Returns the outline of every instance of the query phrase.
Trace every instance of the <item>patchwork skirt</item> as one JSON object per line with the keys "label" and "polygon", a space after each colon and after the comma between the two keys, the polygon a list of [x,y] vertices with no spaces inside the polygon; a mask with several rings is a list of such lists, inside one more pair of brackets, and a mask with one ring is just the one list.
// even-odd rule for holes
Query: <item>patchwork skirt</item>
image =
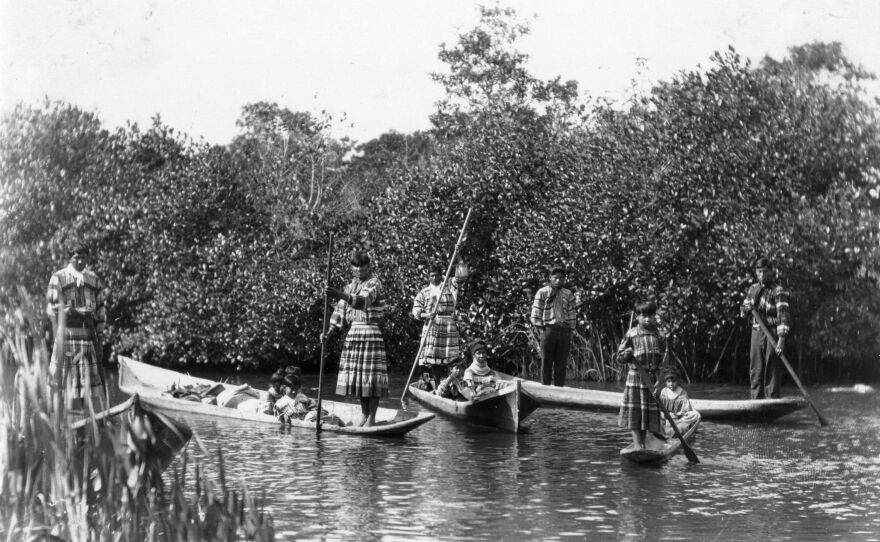
{"label": "patchwork skirt", "polygon": [[69,398],[85,398],[90,392],[92,388],[100,388],[103,384],[98,364],[96,352],[88,329],[82,328],[67,328],[61,345],[60,352],[54,350],[49,367],[50,381],[54,387],[60,387],[65,391],[65,396]]}
{"label": "patchwork skirt", "polygon": [[624,427],[635,430],[644,430],[656,433],[660,433],[660,416],[659,409],[654,399],[651,395],[650,383],[643,383],[638,371],[630,370],[627,376],[618,423],[619,427]]}
{"label": "patchwork skirt", "polygon": [[426,324],[424,332],[428,334],[424,340],[424,346],[417,363],[424,365],[446,364],[461,356],[461,341],[455,319],[452,315],[437,315],[431,323]]}
{"label": "patchwork skirt", "polygon": [[388,381],[386,355],[384,341],[380,330],[375,324],[353,323],[346,336],[341,356],[336,388],[336,393],[340,395],[366,397],[388,397]]}

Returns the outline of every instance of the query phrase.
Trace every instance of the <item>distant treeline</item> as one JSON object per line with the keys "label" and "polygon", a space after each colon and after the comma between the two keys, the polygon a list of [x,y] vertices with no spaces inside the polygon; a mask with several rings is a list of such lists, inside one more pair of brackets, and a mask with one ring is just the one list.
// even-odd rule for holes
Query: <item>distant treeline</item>
{"label": "distant treeline", "polygon": [[510,363],[527,372],[537,360],[535,337],[526,322],[530,303],[550,264],[566,264],[571,286],[585,294],[571,373],[604,380],[617,375],[608,358],[628,323],[632,303],[647,296],[659,301],[662,322],[672,332],[672,356],[694,380],[745,381],[749,330],[737,311],[758,255],[771,256],[792,296],[794,361],[805,381],[876,378],[880,307],[877,284],[880,212],[880,126],[877,103],[861,87],[874,77],[846,59],[838,43],[794,46],[783,60],[766,58],[755,66],[732,50],[714,53],[705,68],[680,73],[619,103],[590,98],[571,81],[537,79],[515,43],[527,30],[508,9],[483,9],[481,22],[438,53],[448,69],[432,78],[447,91],[431,117],[432,129],[409,134],[390,132],[361,145],[329,136],[335,120],[262,102],[243,106],[238,137],[224,147],[195,141],[155,120],[152,126],[106,130],[96,115],[65,103],[18,107],[3,116],[0,155],[3,189],[0,198],[0,292],[11,307],[23,291],[42,297],[51,272],[66,262],[66,247],[74,237],[92,244],[95,269],[108,285],[108,352],[128,353],[149,362],[175,366],[198,364],[269,368],[291,360],[313,368],[317,358],[328,234],[335,233],[334,284],[340,286],[351,278],[346,255],[355,246],[370,251],[390,308],[383,328],[392,366],[408,370],[419,341],[419,325],[408,313],[432,263],[446,264],[469,206],[476,214],[463,251],[472,273],[460,303],[462,330],[490,342],[495,363]]}

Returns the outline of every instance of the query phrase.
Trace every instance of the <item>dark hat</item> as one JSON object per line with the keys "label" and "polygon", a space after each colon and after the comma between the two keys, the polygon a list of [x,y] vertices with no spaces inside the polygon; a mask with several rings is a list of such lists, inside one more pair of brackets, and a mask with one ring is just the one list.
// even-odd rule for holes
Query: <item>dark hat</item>
{"label": "dark hat", "polygon": [[289,375],[301,375],[301,371],[302,372],[300,367],[295,365],[287,365],[284,369],[284,374]]}
{"label": "dark hat", "polygon": [[480,350],[486,350],[487,348],[485,342],[481,340],[473,340],[469,346],[469,350],[471,354],[473,354]]}
{"label": "dark hat", "polygon": [[680,380],[678,373],[675,369],[670,368],[663,371],[663,380],[669,379]]}
{"label": "dark hat", "polygon": [[68,252],[70,257],[79,254],[84,255],[88,255],[90,251],[88,246],[86,243],[79,241],[75,241],[70,244]]}
{"label": "dark hat", "polygon": [[370,263],[370,259],[369,255],[365,252],[360,250],[354,250],[351,255],[350,260],[351,265],[356,266],[360,266],[365,265]]}
{"label": "dark hat", "polygon": [[300,380],[298,376],[292,374],[288,374],[283,378],[283,383],[288,386],[294,388],[300,387]]}
{"label": "dark hat", "polygon": [[754,262],[754,269],[765,267],[769,269],[774,268],[771,262],[768,258],[764,257],[758,257]]}
{"label": "dark hat", "polygon": [[270,378],[270,383],[273,385],[280,384],[283,382],[285,375],[283,370],[279,369],[272,374]]}
{"label": "dark hat", "polygon": [[555,265],[551,267],[550,271],[550,275],[554,275],[558,274],[565,275],[567,274],[565,267],[561,265]]}
{"label": "dark hat", "polygon": [[434,264],[430,266],[429,271],[431,273],[435,273],[444,274],[445,270],[440,264]]}

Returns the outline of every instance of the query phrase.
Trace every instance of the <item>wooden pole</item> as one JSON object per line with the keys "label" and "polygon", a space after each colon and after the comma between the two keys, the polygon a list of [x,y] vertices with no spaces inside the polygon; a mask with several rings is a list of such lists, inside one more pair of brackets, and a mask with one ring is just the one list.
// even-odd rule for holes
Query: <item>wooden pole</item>
{"label": "wooden pole", "polygon": [[[823,416],[815,405],[793,368],[787,359],[784,353],[778,353],[779,357],[810,406],[816,414],[821,426],[827,426],[830,422]],[[752,313],[756,321],[767,338],[774,350],[777,348],[777,342],[764,319],[757,310],[753,308]]]}
{"label": "wooden pole", "polygon": [[[699,459],[691,447],[690,447],[681,433],[677,425],[662,402],[659,397],[649,393],[651,397],[656,403],[663,414],[667,421],[673,429],[675,435],[679,440],[682,446],[684,452],[687,458],[690,463],[700,463]],[[650,381],[646,372],[634,359],[633,364],[636,368],[645,386],[650,390]]]}
{"label": "wooden pole", "polygon": [[[326,274],[325,281],[325,290],[322,335],[327,333],[329,322],[329,314],[330,300],[326,293],[326,289],[330,284],[332,264],[333,246],[333,233],[331,232],[329,236]],[[322,390],[325,361],[325,349],[326,341],[322,340],[319,367],[319,377],[317,397],[316,431],[320,433],[321,427],[322,399]]]}
{"label": "wooden pole", "polygon": [[[440,287],[440,294],[435,301],[431,313],[435,315],[441,297],[453,268],[468,226],[472,213],[472,206],[468,211],[457,241],[443,280]],[[407,380],[401,395],[401,403],[403,403],[405,398],[419,359],[424,348],[425,342],[433,322],[433,317],[425,326],[420,340],[420,344]]]}

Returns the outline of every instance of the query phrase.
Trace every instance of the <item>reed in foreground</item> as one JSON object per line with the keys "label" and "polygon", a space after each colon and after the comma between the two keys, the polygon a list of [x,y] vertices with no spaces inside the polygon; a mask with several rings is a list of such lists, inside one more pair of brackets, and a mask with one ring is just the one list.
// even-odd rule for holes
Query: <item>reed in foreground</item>
{"label": "reed in foreground", "polygon": [[109,540],[120,541],[165,540],[274,540],[272,521],[262,505],[242,484],[234,490],[225,481],[222,454],[218,453],[219,479],[212,479],[206,466],[198,462],[188,467],[185,453],[180,468],[162,475],[167,458],[159,458],[157,433],[149,417],[137,412],[111,425],[108,418],[97,422],[92,416],[97,410],[91,400],[85,402],[83,413],[73,413],[63,401],[56,401],[47,376],[50,352],[29,315],[40,313],[8,304],[0,308],[0,477],[0,540],[30,540],[57,539],[75,541]]}

